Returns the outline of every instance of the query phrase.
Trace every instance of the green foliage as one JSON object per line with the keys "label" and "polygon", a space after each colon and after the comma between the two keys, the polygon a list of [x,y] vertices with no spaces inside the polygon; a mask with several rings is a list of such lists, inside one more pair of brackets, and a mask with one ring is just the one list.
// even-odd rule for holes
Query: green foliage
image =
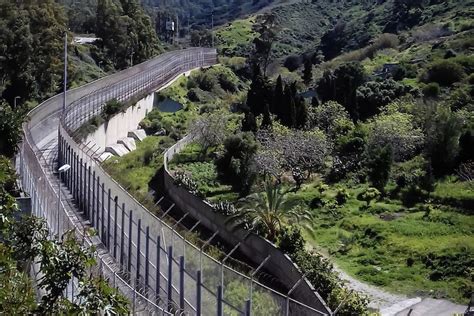
{"label": "green foliage", "polygon": [[125,105],[116,99],[112,99],[106,103],[102,110],[101,117],[106,121],[110,120],[115,114],[117,114],[122,111],[125,111]]}
{"label": "green foliage", "polygon": [[352,119],[356,120],[359,116],[356,105],[356,96],[357,90],[365,81],[365,75],[363,67],[358,63],[352,62],[354,63],[346,63],[339,66],[332,72],[327,70],[323,75],[322,79],[318,83],[317,90],[319,95],[323,102],[326,102],[332,100],[337,102],[343,105],[349,113]]}
{"label": "green foliage", "polygon": [[63,8],[53,0],[38,1],[25,1],[18,3],[2,0],[0,4],[0,47],[2,47],[2,57],[0,61],[0,71],[2,75],[0,87],[0,93],[12,104],[14,98],[19,95],[25,101],[31,98],[43,97],[57,91],[61,83],[62,64],[61,57],[63,48],[63,38],[66,27],[66,20]]}
{"label": "green foliage", "polygon": [[383,193],[388,182],[392,164],[393,162],[393,156],[392,149],[389,145],[384,147],[376,147],[370,151],[367,163],[368,173],[368,177],[371,184],[379,191]]}
{"label": "green foliage", "polygon": [[435,82],[443,86],[450,86],[455,83],[461,81],[465,77],[465,73],[463,68],[460,64],[453,62],[449,60],[441,60],[433,63],[429,66],[426,75],[426,82]]}
{"label": "green foliage", "polygon": [[357,89],[357,101],[359,117],[360,119],[364,120],[378,113],[380,108],[405,95],[410,93],[410,88],[393,80],[389,79],[380,82],[372,81],[366,83]]}
{"label": "green foliage", "polygon": [[371,187],[370,187],[357,197],[362,200],[366,202],[367,207],[369,207],[371,202],[374,200],[378,199],[381,195],[380,191],[375,188]]}
{"label": "green foliage", "polygon": [[286,254],[289,255],[292,260],[295,260],[299,252],[304,250],[306,242],[302,235],[301,229],[296,226],[291,226],[289,227],[285,227],[281,232],[278,238],[278,248]]}
{"label": "green foliage", "polygon": [[116,68],[123,69],[129,66],[143,62],[156,54],[159,49],[159,43],[155,31],[152,26],[150,17],[146,15],[141,7],[136,0],[127,1],[123,0],[98,0],[97,11],[97,20],[96,35],[100,38],[99,45]]}
{"label": "green foliage", "polygon": [[[257,315],[261,316],[270,315],[276,315],[281,313],[280,307],[278,303],[269,294],[264,292],[257,289],[252,292],[252,315]],[[225,285],[225,289],[224,294],[225,299],[235,306],[240,306],[243,302],[247,300],[249,296],[248,288],[247,284],[242,283],[237,281],[232,281]],[[224,310],[226,314],[234,316],[238,316],[236,315],[234,310],[228,310],[226,306]]]}
{"label": "green foliage", "polygon": [[10,315],[26,315],[32,312],[36,306],[35,293],[32,283],[27,274],[22,272],[17,269],[17,264],[12,258],[11,250],[3,244],[0,244],[0,309],[4,313]]}
{"label": "green foliage", "polygon": [[439,84],[435,82],[432,82],[424,86],[422,91],[424,96],[427,98],[437,98],[440,93],[440,88]]}
{"label": "green foliage", "polygon": [[425,128],[426,138],[426,146],[425,148],[427,157],[431,160],[434,174],[440,176],[448,173],[453,170],[459,151],[459,139],[461,132],[461,121],[450,109],[445,106],[440,105],[435,108],[432,116],[428,118]]}
{"label": "green foliage", "polygon": [[252,135],[245,133],[244,134],[231,136],[224,141],[224,151],[216,162],[217,170],[220,178],[226,182],[230,183],[236,191],[237,190],[243,196],[247,195],[250,191],[256,177],[256,173],[252,164],[252,159],[256,152],[257,146]]}
{"label": "green foliage", "polygon": [[300,223],[310,220],[308,211],[302,207],[295,206],[287,197],[287,191],[282,191],[281,186],[267,181],[265,184],[265,192],[255,193],[239,201],[239,205],[238,212],[234,215],[230,217],[231,221],[238,225],[246,224],[258,233],[264,236],[275,243],[287,224]]}
{"label": "green foliage", "polygon": [[[14,199],[7,191],[10,179],[8,168],[2,163],[0,171],[0,214],[1,222],[0,241],[0,306],[3,311],[13,315],[22,314],[75,314],[81,311],[85,314],[96,313],[108,310],[111,314],[122,313],[128,313],[128,302],[117,290],[112,288],[104,281],[96,282],[95,278],[86,276],[89,268],[96,264],[93,258],[93,248],[89,248],[77,242],[75,231],[68,231],[62,236],[51,239],[45,220],[29,216],[24,216],[19,220],[18,208]],[[19,270],[29,271],[31,262],[39,263],[39,270],[37,282],[38,291],[41,295],[39,303],[35,298],[35,292],[29,278]],[[80,287],[79,299],[74,302],[69,302],[63,293],[73,277],[78,280]]]}

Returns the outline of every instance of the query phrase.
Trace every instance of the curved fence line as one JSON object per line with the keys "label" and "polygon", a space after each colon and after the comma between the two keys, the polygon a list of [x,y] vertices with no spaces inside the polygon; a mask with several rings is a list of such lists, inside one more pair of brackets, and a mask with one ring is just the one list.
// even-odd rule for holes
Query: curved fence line
{"label": "curved fence line", "polygon": [[[106,277],[131,299],[134,312],[144,311],[148,313],[202,315],[244,314],[266,315],[270,312],[274,315],[303,315],[324,314],[284,296],[217,261],[203,252],[203,246],[197,247],[176,231],[178,225],[168,225],[162,219],[151,213],[107,174],[95,159],[94,148],[80,143],[75,134],[79,127],[95,116],[100,114],[105,103],[112,99],[129,102],[138,95],[143,96],[152,92],[181,73],[200,67],[209,66],[216,63],[216,52],[212,49],[191,49],[165,54],[155,59],[67,93],[71,102],[61,114],[58,150],[59,164],[71,164],[71,170],[62,176],[62,180],[70,191],[80,213],[78,217],[70,206],[58,203],[57,189],[51,180],[52,174],[40,164],[45,153],[37,147],[41,136],[31,134],[31,130],[36,129],[61,110],[61,95],[52,98],[31,112],[31,121],[24,126],[25,136],[21,157],[23,183],[32,197],[34,214],[46,218],[55,233],[60,233],[76,227],[76,232],[82,232],[87,227],[93,227],[98,235],[90,241],[101,246],[99,273]],[[173,209],[172,205],[162,211],[166,213]],[[78,237],[84,238],[84,234],[78,233]]]}

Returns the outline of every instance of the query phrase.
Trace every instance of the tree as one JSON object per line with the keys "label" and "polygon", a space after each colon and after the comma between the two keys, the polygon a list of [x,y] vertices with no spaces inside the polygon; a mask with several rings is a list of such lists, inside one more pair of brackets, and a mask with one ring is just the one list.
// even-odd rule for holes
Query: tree
{"label": "tree", "polygon": [[424,129],[426,140],[425,152],[428,159],[431,160],[433,171],[436,176],[442,176],[454,170],[459,152],[459,141],[462,129],[462,123],[459,117],[446,106],[439,105],[435,107],[434,112],[431,117],[427,118]]}
{"label": "tree", "polygon": [[359,119],[364,120],[378,114],[380,108],[401,97],[409,93],[411,89],[409,87],[390,79],[379,82],[371,81],[366,83],[358,88],[356,92],[357,96],[357,102],[359,117]]}
{"label": "tree", "polygon": [[242,197],[243,196],[247,195],[250,191],[256,177],[256,174],[253,162],[253,158],[257,150],[257,146],[252,134],[248,133],[245,133],[241,135],[233,135],[224,140],[224,152],[216,159],[216,165],[219,177],[224,181],[231,184],[234,190],[238,191]]}
{"label": "tree", "polygon": [[369,133],[367,141],[368,148],[373,148],[389,146],[391,148],[394,160],[397,162],[412,158],[423,146],[425,137],[422,130],[414,126],[414,119],[412,115],[404,113],[395,112],[390,114],[381,114],[369,123]]}
{"label": "tree", "polygon": [[255,117],[253,113],[247,110],[244,114],[244,118],[242,121],[242,126],[241,128],[242,132],[251,132],[256,133],[258,129],[257,122]]}
{"label": "tree", "polygon": [[243,222],[250,223],[252,227],[271,241],[275,242],[280,234],[285,224],[290,223],[297,223],[310,220],[310,216],[308,211],[297,207],[292,206],[286,195],[287,191],[282,191],[279,185],[275,185],[267,181],[265,184],[265,188],[264,192],[256,193],[249,196],[239,202],[240,206],[237,214],[231,217],[231,221],[239,224]]}
{"label": "tree", "polygon": [[350,130],[354,128],[352,121],[351,121],[348,113],[343,106],[338,103],[333,101],[329,101],[319,106],[312,108],[309,115],[309,126],[312,128],[317,128],[323,131],[332,139],[336,139],[340,135],[346,135]]}
{"label": "tree", "polygon": [[278,175],[284,170],[291,171],[296,184],[297,190],[313,173],[323,169],[328,155],[330,146],[322,132],[318,131],[309,131],[289,130],[285,129],[279,130],[275,127],[275,131],[271,132],[264,130],[259,133],[258,137],[261,147],[257,155],[259,162],[256,164],[261,168],[260,172],[264,174],[270,174],[274,176],[278,179]]}
{"label": "tree", "polygon": [[0,138],[0,155],[4,155],[8,157],[12,157],[16,153],[18,149],[18,145],[22,139],[22,125],[25,115],[24,110],[21,108],[13,109],[8,105],[0,99],[0,135],[2,135]]}
{"label": "tree", "polygon": [[247,105],[256,118],[257,117],[265,112],[267,107],[269,108],[272,100],[271,86],[267,78],[263,75],[258,67],[254,67],[254,75],[247,96]]}
{"label": "tree", "polygon": [[276,17],[272,14],[267,14],[269,15],[264,15],[258,18],[259,19],[254,27],[254,31],[259,34],[253,41],[254,47],[254,51],[252,55],[252,63],[258,66],[263,74],[264,77],[266,77],[267,68],[270,63],[271,59],[271,54],[274,41],[275,43],[277,32]]}
{"label": "tree", "polygon": [[371,149],[368,155],[368,160],[367,164],[368,172],[368,177],[371,184],[379,191],[383,193],[385,192],[385,187],[388,182],[393,160],[392,148],[389,146],[385,146],[383,147],[378,147]]}
{"label": "tree", "polygon": [[326,102],[332,100],[337,102],[343,105],[349,113],[353,120],[357,120],[359,117],[359,113],[357,107],[357,90],[365,81],[365,75],[364,70],[361,64],[356,62],[349,63],[346,63],[339,66],[332,72],[330,71],[326,71],[320,81],[318,82],[317,91],[323,102]]}
{"label": "tree", "polygon": [[433,63],[429,66],[427,72],[425,76],[427,82],[435,82],[443,86],[450,86],[454,83],[461,81],[466,75],[462,66],[455,62],[448,60],[441,60]]}
{"label": "tree", "polygon": [[285,111],[284,108],[285,105],[284,100],[284,87],[281,75],[279,75],[276,81],[275,88],[273,92],[273,97],[272,101],[271,112],[275,114],[280,121],[281,121]]}
{"label": "tree", "polygon": [[159,44],[156,34],[152,26],[150,18],[144,12],[136,0],[98,0],[97,11],[97,19],[96,34],[100,39],[99,44],[115,67],[122,69],[127,67],[144,61],[148,59],[158,52]]}
{"label": "tree", "polygon": [[218,111],[214,113],[205,115],[200,117],[193,122],[189,128],[189,133],[194,139],[197,143],[201,145],[203,154],[206,154],[210,147],[219,145],[223,143],[225,139],[227,132],[226,126],[227,124],[227,117]]}
{"label": "tree", "polygon": [[313,72],[313,65],[311,59],[307,58],[304,64],[303,74],[302,79],[306,86],[308,86],[311,84],[313,75],[312,70]]}
{"label": "tree", "polygon": [[58,56],[62,56],[64,31],[66,27],[66,20],[63,8],[53,0],[12,2],[2,0],[0,4],[0,54],[3,58],[0,58],[0,85],[2,97],[12,104],[15,96],[20,96],[22,100],[41,97],[49,93],[56,92],[61,83],[62,75],[62,59]]}
{"label": "tree", "polygon": [[[93,249],[79,243],[75,238],[76,232],[70,231],[53,239],[49,239],[50,233],[44,220],[30,216],[24,216],[20,219],[19,211],[15,199],[10,193],[12,180],[16,180],[6,159],[0,156],[0,310],[9,314],[56,314],[60,315],[73,314],[99,314],[105,311],[111,314],[128,314],[128,301],[115,289],[102,280],[87,276],[87,269],[96,264],[93,258]],[[64,295],[64,291],[74,276],[80,286],[78,298],[73,302],[69,301]],[[37,283],[38,291],[35,291],[25,271],[29,271],[32,262],[39,264],[39,270]],[[39,303],[35,297],[35,293],[43,293]]]}

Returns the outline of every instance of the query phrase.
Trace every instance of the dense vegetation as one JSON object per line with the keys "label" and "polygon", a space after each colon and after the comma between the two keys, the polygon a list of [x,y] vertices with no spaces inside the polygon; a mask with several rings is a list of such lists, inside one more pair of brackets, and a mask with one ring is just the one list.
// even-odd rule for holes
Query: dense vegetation
{"label": "dense vegetation", "polygon": [[[0,296],[0,309],[8,315],[27,314],[47,315],[52,314],[94,314],[105,311],[114,314],[128,314],[128,302],[116,289],[109,287],[107,281],[95,275],[93,267],[96,263],[93,254],[94,250],[83,243],[79,243],[75,238],[75,231],[70,231],[61,236],[50,237],[50,232],[44,220],[30,216],[22,215],[15,198],[19,193],[16,183],[16,175],[7,158],[0,156]],[[66,294],[66,288],[73,278],[79,283],[78,293],[74,302],[67,299]],[[39,269],[37,279],[30,278],[29,273],[32,265],[37,265]],[[36,293],[41,293],[39,301]]]}

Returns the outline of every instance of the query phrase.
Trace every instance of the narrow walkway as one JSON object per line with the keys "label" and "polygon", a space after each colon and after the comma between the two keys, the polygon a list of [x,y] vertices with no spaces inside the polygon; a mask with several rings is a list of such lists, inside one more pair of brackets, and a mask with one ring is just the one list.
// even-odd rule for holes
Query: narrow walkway
{"label": "narrow walkway", "polygon": [[[140,300],[140,295],[136,295],[132,287],[119,280],[126,277],[120,266],[102,243],[99,237],[96,235],[82,239],[90,246],[95,247],[95,252],[97,264],[95,271],[101,271],[101,275],[107,279],[111,285],[115,287],[124,295],[130,299],[131,303],[130,309],[132,310],[134,315],[149,314],[156,311],[156,306],[149,306],[144,296]],[[56,193],[59,188],[59,184],[57,174],[54,169],[57,167],[57,159],[58,141],[57,137],[49,137],[47,142],[42,143],[44,147],[40,148],[43,156],[39,160],[48,178],[51,182]],[[61,184],[61,200],[65,208],[68,217],[74,225],[79,231],[78,233],[83,237],[92,227],[89,221],[84,219],[75,202],[70,191],[68,189],[65,184]],[[138,303],[133,306],[134,297]],[[63,220],[62,223],[68,222]]]}

